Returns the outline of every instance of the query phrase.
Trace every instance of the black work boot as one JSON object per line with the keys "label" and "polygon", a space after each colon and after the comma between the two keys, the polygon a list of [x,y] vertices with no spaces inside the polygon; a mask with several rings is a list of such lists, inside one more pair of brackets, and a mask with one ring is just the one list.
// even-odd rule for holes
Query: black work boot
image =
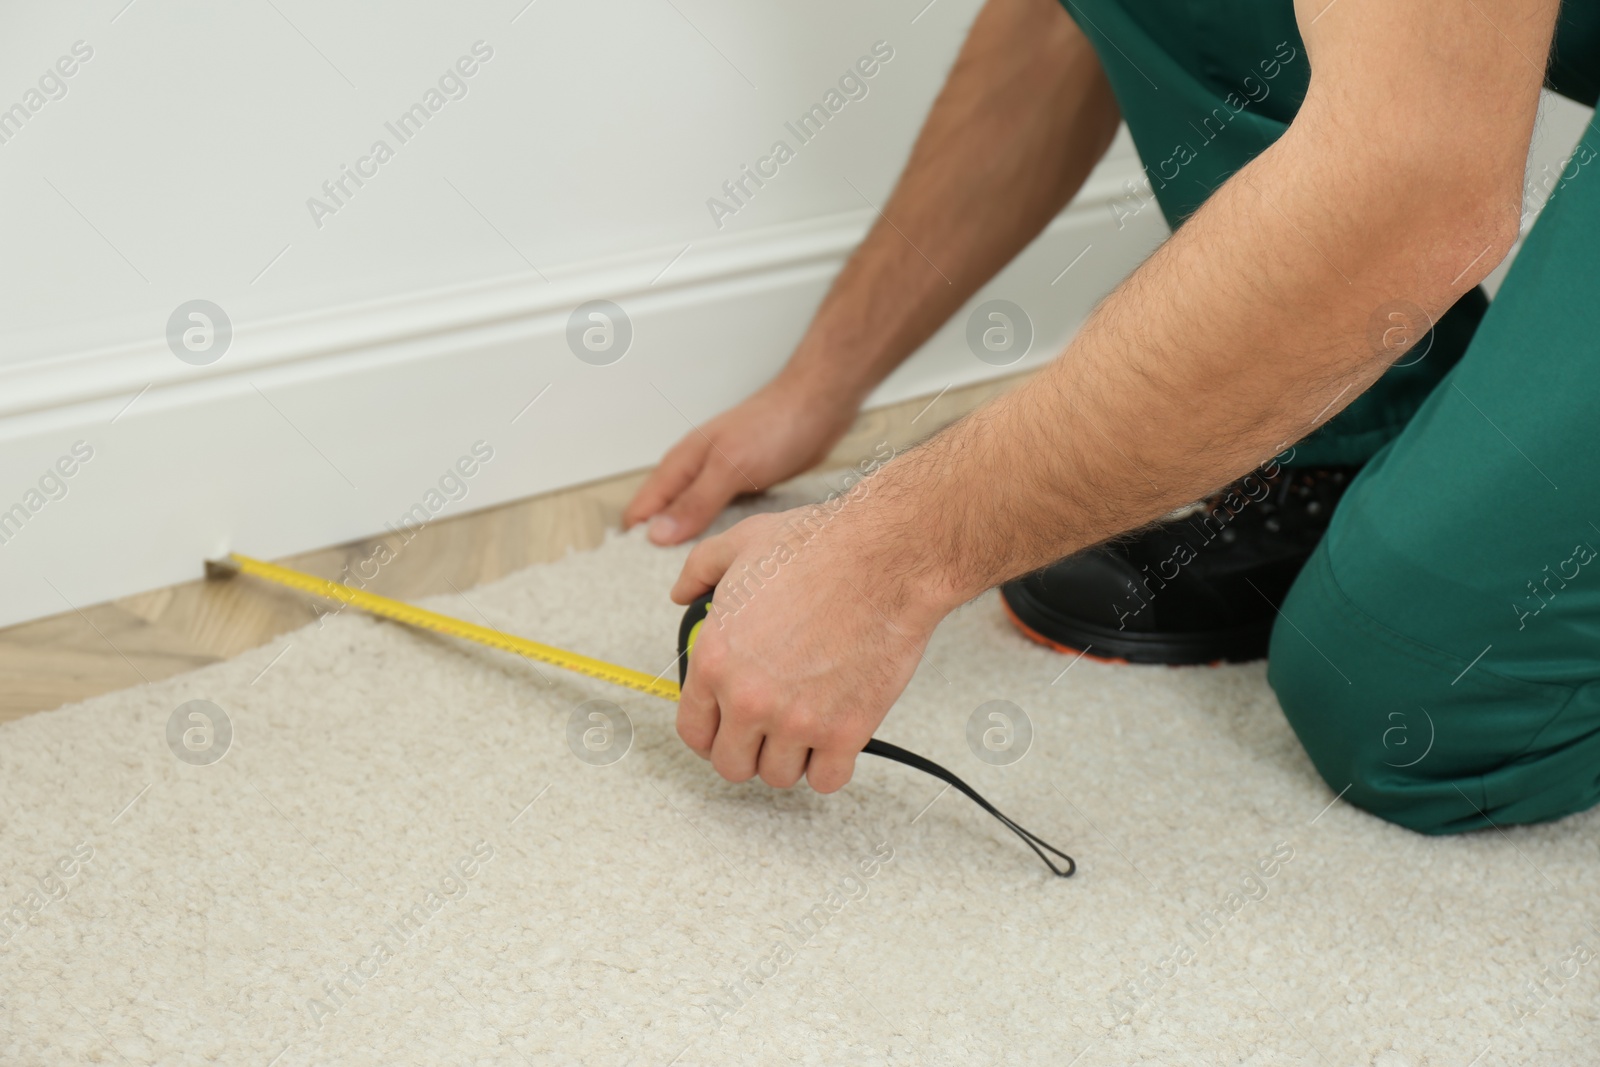
{"label": "black work boot", "polygon": [[1355,473],[1354,467],[1300,468],[1273,467],[1273,475],[1254,472],[1199,503],[1175,511],[1153,527],[1079,553],[1002,586],[1002,599],[1013,621],[1029,638],[1059,650],[1111,661],[1174,665],[1246,661],[1265,657],[1277,611],[1293,581],[1326,530],[1335,506]]}

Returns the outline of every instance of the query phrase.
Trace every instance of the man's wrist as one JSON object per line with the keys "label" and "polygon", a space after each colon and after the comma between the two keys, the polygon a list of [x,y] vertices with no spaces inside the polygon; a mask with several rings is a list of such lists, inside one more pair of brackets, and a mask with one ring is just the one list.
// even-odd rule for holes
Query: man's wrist
{"label": "man's wrist", "polygon": [[[1017,529],[1016,474],[1030,457],[1006,451],[1006,445],[1026,440],[1014,427],[1016,392],[989,404],[888,464],[866,482],[867,494],[848,522],[852,544],[877,571],[897,579],[909,603],[940,618],[999,584],[1094,542],[1093,532],[1078,522],[1055,516]],[[1084,510],[1070,505],[1073,493],[1051,494],[1070,517]]]}
{"label": "man's wrist", "polygon": [[857,499],[843,510],[838,531],[839,543],[859,581],[875,589],[883,602],[874,605],[895,617],[907,617],[930,628],[941,618],[988,588],[953,548],[959,541],[946,526],[954,517],[915,478],[903,478],[904,469],[897,461],[860,483]]}
{"label": "man's wrist", "polygon": [[837,331],[822,325],[814,325],[803,338],[778,376],[777,381],[788,389],[798,390],[822,403],[845,405],[857,410],[886,375],[877,369],[882,361],[857,338],[842,336]]}

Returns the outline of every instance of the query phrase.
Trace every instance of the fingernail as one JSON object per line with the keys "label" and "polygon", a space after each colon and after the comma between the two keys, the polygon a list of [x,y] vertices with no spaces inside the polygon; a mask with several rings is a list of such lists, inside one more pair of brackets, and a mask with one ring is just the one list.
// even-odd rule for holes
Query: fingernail
{"label": "fingernail", "polygon": [[648,536],[650,540],[658,544],[667,544],[671,542],[677,531],[678,525],[674,519],[664,515],[658,515],[651,519],[648,529]]}

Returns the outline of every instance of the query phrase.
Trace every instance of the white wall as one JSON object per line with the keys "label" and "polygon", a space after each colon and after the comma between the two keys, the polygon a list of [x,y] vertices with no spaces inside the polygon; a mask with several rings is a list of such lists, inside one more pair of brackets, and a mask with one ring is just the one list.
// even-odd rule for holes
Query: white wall
{"label": "white wall", "polygon": [[[0,241],[10,251],[4,266],[4,362],[122,344],[154,332],[178,302],[208,295],[239,323],[511,275],[538,283],[528,264],[547,273],[609,255],[706,239],[716,233],[703,202],[740,163],[750,161],[876,39],[890,41],[897,57],[825,140],[727,228],[742,231],[861,207],[843,178],[881,194],[976,4],[944,0],[915,25],[883,4],[748,5],[721,0],[541,0],[517,14],[525,2],[342,4],[281,0],[221,4],[162,0],[103,0],[89,13],[36,0],[7,14],[22,23],[0,34],[0,102],[9,104],[78,39],[94,50],[60,100],[48,102],[0,151],[0,190],[13,208],[0,221]],[[414,141],[403,145],[383,129],[478,40],[494,55]],[[313,227],[305,201],[381,136],[396,156],[337,216]]]}
{"label": "white wall", "polygon": [[[781,365],[831,278],[884,199],[979,2],[751,4],[724,0],[567,0],[332,5],[303,0],[217,4],[168,0],[59,5],[12,4],[0,37],[0,108],[36,106],[0,134],[0,524],[0,625],[196,576],[203,558],[231,548],[267,557],[378,532],[429,496],[449,467],[481,440],[495,451],[440,514],[452,514],[646,465],[685,430],[746,394]],[[1163,236],[1153,209],[1119,231],[1106,204],[1138,166],[1125,139],[1073,209],[979,298],[1006,297],[1031,312],[1038,336],[1025,364],[1049,358],[1096,299]],[[961,316],[877,394],[882,403],[1001,373],[967,350]],[[595,297],[620,303],[635,330],[627,356],[607,367],[580,362],[565,341],[568,315]],[[234,328],[226,353],[205,366],[177,359],[166,338],[173,309],[198,298],[218,304]],[[786,129],[876,45],[889,58],[811,143]],[[406,143],[386,128],[479,41],[479,59],[460,99],[448,99]],[[706,201],[783,138],[795,157],[719,227]],[[394,153],[333,214],[314,220],[306,202],[383,139]],[[39,80],[78,45],[71,78]]]}
{"label": "white wall", "polygon": [[[804,5],[697,0],[525,0],[327,4],[308,0],[105,0],[67,6],[32,0],[0,14],[0,108],[37,106],[22,121],[0,117],[0,625],[197,576],[202,558],[231,549],[268,557],[379,532],[434,494],[442,476],[480,440],[494,450],[439,513],[453,514],[646,465],[687,429],[746,394],[781,365],[831,278],[885,197],[980,0],[815,0]],[[972,303],[1004,297],[1029,311],[1038,338],[1021,364],[994,368],[968,351],[963,312],[874,396],[877,403],[936,391],[1048,359],[1097,300],[1165,235],[1153,207],[1120,226],[1110,205],[1139,167],[1124,136],[1071,208]],[[635,333],[626,356],[607,367],[579,361],[565,339],[572,310],[597,297],[622,305]],[[220,305],[234,328],[226,353],[204,366],[177,359],[166,338],[169,315],[196,298]],[[810,144],[785,130],[880,41],[894,53]],[[478,42],[492,53],[406,144],[385,129]],[[719,228],[706,201],[782,138],[796,155]],[[394,155],[318,225],[306,203],[382,138]],[[39,80],[80,41],[71,78]],[[1571,144],[1568,114],[1550,142]]]}

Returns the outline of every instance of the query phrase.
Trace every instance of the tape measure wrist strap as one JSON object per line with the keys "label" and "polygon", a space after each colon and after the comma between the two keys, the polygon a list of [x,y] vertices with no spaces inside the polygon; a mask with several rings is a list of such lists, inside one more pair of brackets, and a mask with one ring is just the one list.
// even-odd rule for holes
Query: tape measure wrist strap
{"label": "tape measure wrist strap", "polygon": [[[1076,865],[1072,857],[1044,841],[1006,816],[954,773],[924,757],[884,741],[875,738],[870,740],[862,751],[866,754],[874,755],[901,763],[937,778],[956,788],[1020,837],[1039,857],[1057,877],[1070,877],[1075,873]],[[1047,851],[1066,861],[1065,869],[1059,867],[1046,855]]]}

